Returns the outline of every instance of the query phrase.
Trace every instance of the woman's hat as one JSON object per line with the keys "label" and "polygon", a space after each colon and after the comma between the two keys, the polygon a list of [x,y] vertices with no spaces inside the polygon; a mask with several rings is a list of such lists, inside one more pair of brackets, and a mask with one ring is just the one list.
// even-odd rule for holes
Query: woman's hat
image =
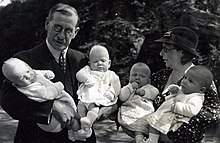
{"label": "woman's hat", "polygon": [[198,37],[196,33],[190,29],[186,27],[180,26],[181,27],[176,27],[171,29],[167,32],[166,32],[162,38],[155,40],[155,42],[165,43],[172,44],[176,45],[182,49],[198,57],[199,57],[199,55],[196,50],[196,48],[198,44]]}

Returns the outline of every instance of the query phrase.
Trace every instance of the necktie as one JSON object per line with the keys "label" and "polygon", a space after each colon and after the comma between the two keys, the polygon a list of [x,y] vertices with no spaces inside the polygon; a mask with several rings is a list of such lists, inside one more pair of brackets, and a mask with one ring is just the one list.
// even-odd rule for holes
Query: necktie
{"label": "necktie", "polygon": [[60,54],[59,59],[59,63],[64,73],[65,73],[66,68],[66,64],[65,60],[64,55],[65,52],[63,50]]}

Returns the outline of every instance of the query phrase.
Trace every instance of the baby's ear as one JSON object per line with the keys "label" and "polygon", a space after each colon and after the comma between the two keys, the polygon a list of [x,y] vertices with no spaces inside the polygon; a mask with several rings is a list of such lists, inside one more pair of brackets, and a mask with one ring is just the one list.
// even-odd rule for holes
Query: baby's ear
{"label": "baby's ear", "polygon": [[206,87],[202,87],[200,90],[200,92],[205,93],[206,91]]}
{"label": "baby's ear", "polygon": [[151,77],[149,77],[148,82],[149,83],[151,83]]}
{"label": "baby's ear", "polygon": [[111,65],[111,60],[109,60],[109,69]]}
{"label": "baby's ear", "polygon": [[18,85],[14,83],[11,84],[16,87],[18,86]]}

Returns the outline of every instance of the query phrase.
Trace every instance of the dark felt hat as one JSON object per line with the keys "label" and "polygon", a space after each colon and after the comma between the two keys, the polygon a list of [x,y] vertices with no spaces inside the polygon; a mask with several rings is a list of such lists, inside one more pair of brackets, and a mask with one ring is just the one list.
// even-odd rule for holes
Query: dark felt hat
{"label": "dark felt hat", "polygon": [[162,38],[155,40],[155,42],[165,43],[177,45],[180,48],[198,57],[199,57],[199,55],[196,50],[196,48],[198,44],[198,37],[196,33],[190,29],[186,27],[180,26],[181,27],[176,27],[171,29],[167,32],[166,32]]}

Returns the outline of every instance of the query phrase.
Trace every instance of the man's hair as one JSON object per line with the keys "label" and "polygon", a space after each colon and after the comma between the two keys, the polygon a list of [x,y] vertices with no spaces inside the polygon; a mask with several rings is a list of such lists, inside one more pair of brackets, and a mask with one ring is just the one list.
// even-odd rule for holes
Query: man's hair
{"label": "man's hair", "polygon": [[50,9],[48,16],[48,20],[51,20],[49,21],[53,20],[54,14],[54,13],[58,12],[64,15],[68,16],[72,16],[74,14],[76,15],[78,19],[77,22],[76,27],[78,27],[80,19],[79,20],[78,11],[77,13],[76,9],[69,5],[61,3],[59,3],[57,4]]}

